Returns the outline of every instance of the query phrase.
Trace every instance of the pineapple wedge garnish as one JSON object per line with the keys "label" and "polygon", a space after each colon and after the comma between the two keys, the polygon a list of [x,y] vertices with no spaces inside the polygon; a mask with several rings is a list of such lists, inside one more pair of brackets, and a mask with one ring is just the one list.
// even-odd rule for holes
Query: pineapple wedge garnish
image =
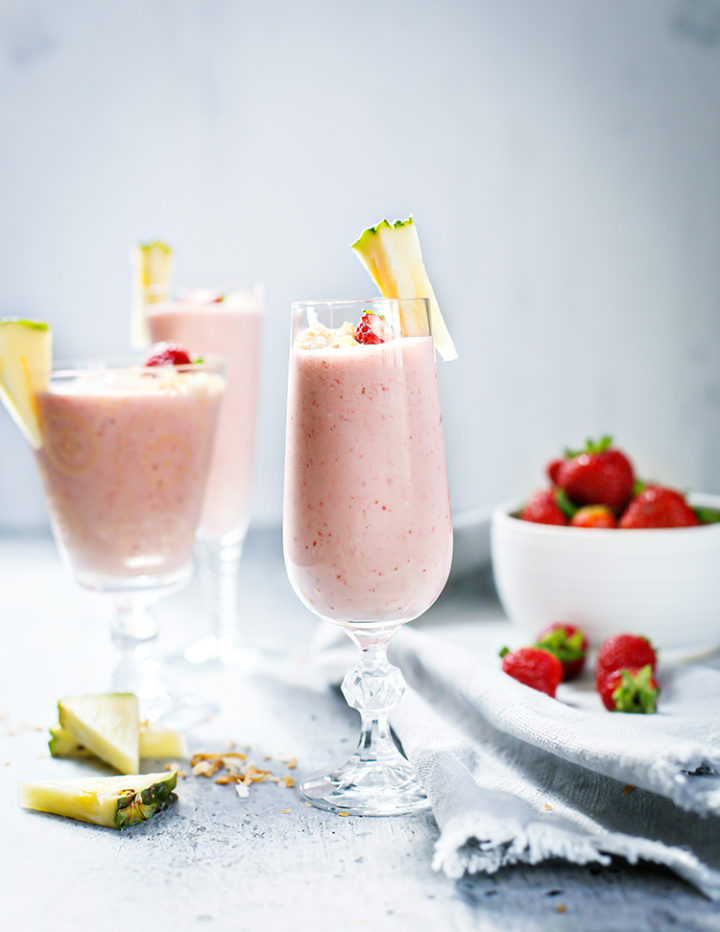
{"label": "pineapple wedge garnish", "polygon": [[[435,347],[445,361],[457,359],[457,352],[441,313],[436,297],[424,266],[419,238],[412,217],[405,220],[397,220],[391,223],[384,219],[378,224],[365,230],[352,247],[379,288],[382,295],[387,298],[428,298],[430,307],[430,324]],[[424,335],[426,331],[423,316],[404,313],[400,320],[404,336]]]}
{"label": "pineapple wedge garnish", "polygon": [[[182,734],[159,723],[146,720],[139,723],[139,736],[138,749],[140,758],[186,758],[188,754],[187,744]],[[58,757],[85,758],[94,756],[91,751],[75,739],[70,732],[58,723],[49,728],[51,737],[48,743],[51,756]]]}
{"label": "pineapple wedge garnish", "polygon": [[43,445],[38,419],[35,393],[47,389],[52,363],[52,339],[49,324],[15,318],[1,318],[0,323],[0,399],[32,447],[37,450]]}
{"label": "pineapple wedge garnish", "polygon": [[135,349],[143,349],[151,343],[146,313],[146,307],[151,304],[164,302],[170,298],[171,284],[174,265],[174,258],[172,248],[159,240],[137,245],[133,250],[133,284],[130,333],[131,346]]}
{"label": "pineapple wedge garnish", "polygon": [[62,781],[29,782],[21,784],[19,790],[19,805],[24,808],[56,814],[95,824],[119,829],[145,821],[166,808],[177,798],[174,791],[177,781],[177,772],[98,778],[81,778]]}
{"label": "pineapple wedge garnish", "polygon": [[58,702],[59,723],[80,744],[123,774],[136,774],[139,769],[139,712],[137,696],[130,693],[112,693],[108,694],[67,697]]}

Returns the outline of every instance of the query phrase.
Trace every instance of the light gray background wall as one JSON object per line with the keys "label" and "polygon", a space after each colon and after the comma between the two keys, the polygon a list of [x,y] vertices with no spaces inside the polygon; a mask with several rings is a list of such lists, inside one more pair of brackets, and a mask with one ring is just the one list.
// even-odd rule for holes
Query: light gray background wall
{"label": "light gray background wall", "polygon": [[[383,217],[416,215],[428,267],[462,357],[441,369],[452,495],[456,512],[521,494],[541,480],[541,466],[560,445],[609,430],[633,453],[641,471],[684,486],[720,491],[720,8],[718,0],[388,0],[342,3],[337,0],[128,0],[118,1],[0,0],[0,313],[40,317],[52,323],[60,356],[125,350],[130,284],[129,244],[160,236],[176,246],[180,277],[185,283],[259,278],[268,284],[255,510],[258,523],[278,522],[280,514],[289,301],[293,298],[363,296],[375,291],[348,246],[365,226]],[[45,510],[30,455],[7,417],[0,411],[0,526],[44,523]]]}

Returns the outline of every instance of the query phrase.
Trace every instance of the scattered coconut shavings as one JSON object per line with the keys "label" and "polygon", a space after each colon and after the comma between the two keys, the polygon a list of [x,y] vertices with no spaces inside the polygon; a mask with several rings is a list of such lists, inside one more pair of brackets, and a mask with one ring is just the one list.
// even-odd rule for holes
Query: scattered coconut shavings
{"label": "scattered coconut shavings", "polygon": [[[219,785],[234,785],[239,798],[248,798],[250,788],[254,783],[270,782],[289,788],[295,787],[295,780],[288,774],[276,777],[271,769],[260,767],[252,760],[248,760],[248,754],[239,752],[225,752],[216,754],[201,752],[192,756],[190,763],[191,771],[194,776],[211,778],[218,774],[214,782]],[[297,764],[297,759],[293,757],[283,761],[288,769],[293,769]],[[264,755],[264,761],[273,760],[271,755]]]}

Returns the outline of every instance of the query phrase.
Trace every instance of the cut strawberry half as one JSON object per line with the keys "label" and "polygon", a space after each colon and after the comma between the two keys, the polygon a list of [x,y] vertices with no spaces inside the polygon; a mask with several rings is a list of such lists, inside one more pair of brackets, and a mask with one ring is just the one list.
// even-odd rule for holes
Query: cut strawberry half
{"label": "cut strawberry half", "polygon": [[145,367],[151,367],[169,365],[187,365],[191,363],[191,359],[185,348],[177,344],[169,342],[155,344],[145,362]]}
{"label": "cut strawberry half", "polygon": [[354,336],[357,342],[363,344],[378,344],[386,342],[394,338],[393,329],[383,316],[366,311],[363,313],[360,324],[356,327]]}

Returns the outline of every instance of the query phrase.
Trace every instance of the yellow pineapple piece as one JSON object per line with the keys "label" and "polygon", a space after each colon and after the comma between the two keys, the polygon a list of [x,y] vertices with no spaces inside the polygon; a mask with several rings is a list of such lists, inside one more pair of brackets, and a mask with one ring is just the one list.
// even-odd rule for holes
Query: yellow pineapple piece
{"label": "yellow pineapple piece", "polygon": [[34,449],[40,449],[42,442],[34,394],[47,388],[52,365],[52,336],[48,324],[15,318],[1,318],[0,323],[0,399],[26,438]]}
{"label": "yellow pineapple piece", "polygon": [[145,821],[166,808],[177,798],[174,791],[177,781],[177,772],[96,778],[81,778],[59,781],[44,781],[21,783],[19,790],[19,804],[23,808],[56,814],[107,827],[122,828]]}
{"label": "yellow pineapple piece", "polygon": [[172,248],[159,240],[137,245],[133,251],[133,287],[131,311],[131,330],[130,334],[131,346],[136,349],[142,349],[150,345],[150,338],[146,315],[146,306],[169,300],[174,263],[174,258]]}
{"label": "yellow pineapple piece", "polygon": [[[419,238],[412,217],[405,220],[397,220],[391,223],[384,219],[378,224],[365,230],[352,246],[385,298],[425,298],[429,300],[431,329],[435,347],[443,359],[447,361],[457,358],[457,352],[441,313],[436,297],[424,266]],[[423,335],[426,331],[422,317],[405,314],[400,322],[405,336]]]}

